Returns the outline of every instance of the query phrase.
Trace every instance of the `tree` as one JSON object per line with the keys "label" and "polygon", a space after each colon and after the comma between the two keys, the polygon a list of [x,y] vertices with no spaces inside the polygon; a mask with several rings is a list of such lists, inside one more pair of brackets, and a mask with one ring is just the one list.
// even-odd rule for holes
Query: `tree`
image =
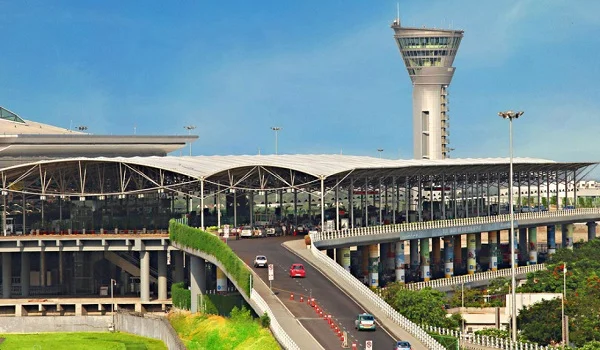
{"label": "tree", "polygon": [[559,341],[562,339],[561,316],[561,299],[553,299],[551,300],[545,300],[539,303],[536,303],[520,311],[517,318],[517,326],[523,336],[529,341],[538,343],[543,345],[547,345],[554,341]]}
{"label": "tree", "polygon": [[425,324],[437,327],[442,327],[452,329],[458,329],[460,324],[459,317],[455,316],[451,318],[447,318],[447,313],[444,306],[445,300],[445,293],[428,288],[417,291],[413,291],[406,289],[401,285],[397,283],[392,283],[383,293],[384,300],[396,310],[416,324]]}
{"label": "tree", "polygon": [[546,208],[548,208],[548,199],[546,197],[542,197],[542,205]]}
{"label": "tree", "polygon": [[600,342],[598,341],[593,341],[586,343],[586,344],[579,348],[579,350],[600,350]]}

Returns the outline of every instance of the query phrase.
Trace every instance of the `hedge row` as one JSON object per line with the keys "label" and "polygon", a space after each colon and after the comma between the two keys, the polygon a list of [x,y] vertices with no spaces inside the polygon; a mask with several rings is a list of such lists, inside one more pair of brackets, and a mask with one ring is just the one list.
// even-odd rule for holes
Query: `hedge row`
{"label": "hedge row", "polygon": [[178,308],[186,310],[190,310],[191,306],[191,291],[186,288],[183,281],[178,283],[173,283],[171,287],[171,292],[173,305]]}
{"label": "hedge row", "polygon": [[229,246],[221,241],[220,238],[210,233],[178,223],[173,220],[170,221],[169,232],[170,240],[188,248],[196,249],[213,256],[219,261],[230,276],[248,297],[250,294],[250,271],[239,257],[231,250]]}
{"label": "hedge row", "polygon": [[451,350],[459,349],[459,344],[458,339],[451,336],[446,336],[435,333],[429,333],[436,341],[446,348],[446,349]]}

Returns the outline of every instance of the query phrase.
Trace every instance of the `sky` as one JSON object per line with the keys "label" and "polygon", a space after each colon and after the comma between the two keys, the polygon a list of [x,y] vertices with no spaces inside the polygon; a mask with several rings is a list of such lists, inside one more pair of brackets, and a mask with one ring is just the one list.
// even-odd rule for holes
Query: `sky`
{"label": "sky", "polygon": [[[85,124],[93,134],[187,135],[185,126],[194,125],[199,139],[193,143],[193,155],[264,154],[275,153],[275,136],[270,127],[279,126],[278,152],[288,154],[344,154],[378,156],[377,149],[384,149],[380,156],[392,159],[412,159],[412,86],[389,27],[396,14],[397,1],[319,0],[287,1],[193,1],[173,2],[146,0],[143,6],[134,1],[0,1],[1,52],[0,57],[0,105],[27,119],[67,128]],[[518,157],[535,157],[561,161],[600,161],[595,145],[600,127],[600,35],[600,0],[514,0],[492,1],[468,0],[404,0],[399,3],[402,25],[460,29],[466,31],[454,63],[456,70],[450,89],[450,136],[453,158],[507,157],[508,153],[508,123],[496,115],[507,109],[526,111],[514,124],[514,154]]]}

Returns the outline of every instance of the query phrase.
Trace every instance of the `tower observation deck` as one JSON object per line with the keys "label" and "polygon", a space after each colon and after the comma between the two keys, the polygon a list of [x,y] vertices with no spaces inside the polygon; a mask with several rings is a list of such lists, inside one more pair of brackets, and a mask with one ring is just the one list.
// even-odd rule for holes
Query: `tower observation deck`
{"label": "tower observation deck", "polygon": [[396,19],[391,26],[395,33],[394,37],[406,66],[413,85],[413,147],[415,159],[443,159],[447,157],[450,150],[449,145],[449,124],[448,88],[453,76],[455,69],[452,65],[464,33],[462,30],[452,30],[424,28],[401,27],[400,19]]}

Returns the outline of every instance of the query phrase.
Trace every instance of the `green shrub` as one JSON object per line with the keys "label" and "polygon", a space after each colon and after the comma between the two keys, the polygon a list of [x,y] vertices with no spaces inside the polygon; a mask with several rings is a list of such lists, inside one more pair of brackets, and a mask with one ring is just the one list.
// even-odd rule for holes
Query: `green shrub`
{"label": "green shrub", "polygon": [[260,315],[260,322],[262,327],[264,328],[268,328],[270,325],[270,318],[267,313],[266,310],[261,317]]}
{"label": "green shrub", "polygon": [[251,311],[244,306],[241,307],[243,308],[239,308],[235,307],[231,310],[230,317],[231,320],[237,322],[247,321],[252,322],[253,318],[252,317]]}
{"label": "green shrub", "polygon": [[171,288],[171,292],[173,304],[175,307],[186,310],[190,310],[191,306],[191,291],[186,288],[185,287],[183,282],[181,282],[172,284]]}
{"label": "green shrub", "polygon": [[222,242],[219,237],[204,231],[184,225],[178,223],[171,219],[169,231],[171,241],[190,248],[199,250],[215,257],[222,265],[232,278],[248,297],[250,294],[250,271],[238,256],[231,250],[229,246]]}
{"label": "green shrub", "polygon": [[447,336],[438,334],[436,333],[430,333],[431,336],[444,347],[449,350],[454,350],[459,348],[458,344],[459,346],[458,339],[451,336]]}

